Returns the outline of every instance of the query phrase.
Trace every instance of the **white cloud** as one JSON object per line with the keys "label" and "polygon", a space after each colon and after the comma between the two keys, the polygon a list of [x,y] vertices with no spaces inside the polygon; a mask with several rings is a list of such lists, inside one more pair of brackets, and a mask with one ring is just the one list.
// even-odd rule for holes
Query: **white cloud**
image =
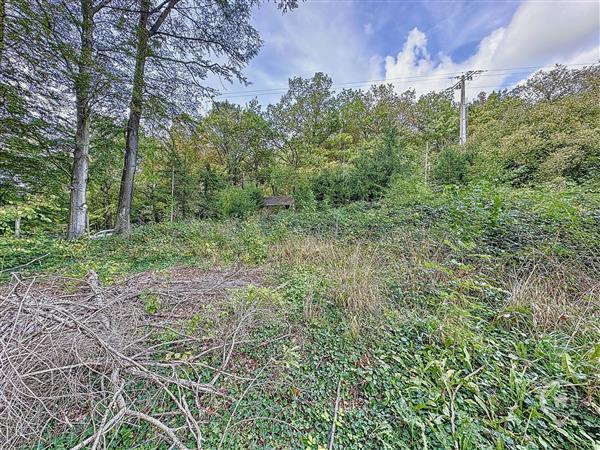
{"label": "white cloud", "polygon": [[[312,77],[315,72],[326,72],[336,84],[381,77],[380,67],[369,46],[367,33],[374,31],[373,25],[369,22],[365,25],[364,18],[358,16],[351,4],[341,8],[339,4],[314,2],[301,5],[298,9],[282,16],[272,4],[267,4],[257,12],[254,18],[254,26],[258,29],[265,44],[261,52],[250,64],[245,73],[253,85],[245,90],[237,85],[229,86],[229,91],[276,89],[286,87],[288,78],[297,76]],[[283,92],[280,91],[269,95],[262,93],[258,99],[263,103],[275,102]],[[231,99],[242,104],[251,99],[252,94]]]}
{"label": "white cloud", "polygon": [[[395,57],[389,56],[385,58],[385,78],[394,81],[399,91],[414,86],[418,93],[447,88],[452,82],[449,73],[456,73],[476,69],[486,69],[490,71],[470,83],[469,96],[473,96],[482,90],[489,90],[502,86],[510,76],[519,70],[503,70],[524,67],[552,65],[556,63],[579,64],[597,62],[600,57],[600,2],[570,2],[566,3],[529,1],[519,6],[508,25],[494,30],[481,40],[476,53],[464,61],[456,63],[449,56],[441,54],[434,60],[427,51],[427,35],[416,28],[410,32],[400,52]],[[427,75],[431,79],[425,80],[414,78]]]}

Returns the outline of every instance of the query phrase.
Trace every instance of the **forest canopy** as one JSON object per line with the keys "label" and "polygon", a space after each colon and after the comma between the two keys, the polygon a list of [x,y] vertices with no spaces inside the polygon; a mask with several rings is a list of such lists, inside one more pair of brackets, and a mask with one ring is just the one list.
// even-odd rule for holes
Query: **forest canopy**
{"label": "forest canopy", "polygon": [[[210,73],[246,83],[242,69],[260,48],[260,37],[249,23],[253,0],[209,4],[199,0],[163,2],[151,8],[151,1],[140,1],[141,10],[131,2],[85,0],[71,11],[65,2],[41,1],[36,3],[8,1],[2,34],[0,197],[0,231],[12,233],[18,216],[22,234],[50,231],[76,237],[85,232],[114,228],[127,233],[130,225],[184,219],[244,216],[259,208],[264,195],[294,195],[298,209],[376,200],[398,179],[414,183],[453,184],[481,180],[521,187],[542,182],[582,184],[597,180],[600,166],[600,65],[577,68],[562,66],[539,72],[515,88],[481,94],[469,104],[469,140],[467,146],[457,146],[459,111],[451,89],[417,96],[414,90],[397,92],[392,84],[373,85],[369,90],[337,89],[328,74],[316,73],[312,78],[291,77],[288,89],[275,104],[261,105],[259,96],[242,105],[228,101],[203,82]],[[284,10],[296,7],[294,0],[277,3]],[[42,58],[46,63],[41,69],[36,63]],[[210,108],[205,108],[207,98],[213,99]]]}

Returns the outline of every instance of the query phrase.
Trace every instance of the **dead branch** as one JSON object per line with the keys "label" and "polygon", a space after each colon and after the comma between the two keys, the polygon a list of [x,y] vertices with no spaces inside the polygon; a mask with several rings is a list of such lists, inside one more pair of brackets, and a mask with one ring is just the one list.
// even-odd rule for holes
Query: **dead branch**
{"label": "dead branch", "polygon": [[[239,344],[252,342],[247,335],[260,309],[252,307],[232,314],[219,325],[223,328],[208,338],[201,325],[191,327],[183,318],[192,318],[200,313],[221,318],[232,308],[227,304],[228,289],[253,283],[257,277],[256,272],[237,270],[216,270],[182,280],[175,275],[164,281],[159,274],[138,274],[110,287],[102,286],[97,275],[91,271],[84,280],[60,277],[23,279],[16,273],[0,297],[0,447],[4,449],[16,448],[32,442],[42,443],[68,428],[81,429],[82,437],[72,450],[101,448],[107,436],[126,422],[146,422],[160,432],[153,439],[162,440],[177,449],[188,449],[183,442],[193,439],[198,450],[202,448],[201,424],[197,413],[216,397],[231,398],[216,385],[221,378],[249,379],[226,371]],[[148,314],[143,299],[143,292],[157,292],[160,297],[160,314]],[[203,382],[199,373],[212,370],[212,382]],[[175,351],[191,355],[185,360],[168,356]],[[176,416],[186,419],[183,427],[173,426]],[[221,363],[211,364],[221,351]],[[160,413],[153,413],[154,405],[161,405]],[[93,435],[82,435],[92,425]],[[136,395],[141,388],[146,395]],[[161,290],[150,290],[159,285]]]}

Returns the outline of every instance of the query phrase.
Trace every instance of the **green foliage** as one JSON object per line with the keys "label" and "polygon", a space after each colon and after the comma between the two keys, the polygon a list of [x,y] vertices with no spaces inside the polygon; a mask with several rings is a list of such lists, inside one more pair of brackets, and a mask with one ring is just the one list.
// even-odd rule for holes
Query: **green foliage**
{"label": "green foliage", "polygon": [[412,205],[425,204],[432,204],[434,199],[434,194],[431,187],[418,178],[402,175],[396,175],[393,179],[391,184],[384,198],[384,202],[392,208]]}
{"label": "green foliage", "polygon": [[[226,448],[317,448],[327,444],[332,423],[337,383],[341,380],[341,407],[337,418],[335,443],[341,448],[395,448],[532,449],[555,448],[594,450],[600,431],[597,423],[599,354],[593,293],[599,269],[595,258],[600,238],[597,220],[600,203],[595,185],[515,189],[481,182],[441,189],[396,176],[384,201],[317,210],[309,209],[247,220],[185,222],[136,228],[130,240],[112,237],[94,241],[62,242],[21,240],[31,253],[52,253],[29,269],[80,276],[93,267],[105,282],[135,271],[182,265],[262,264],[267,282],[264,286],[249,286],[231,293],[231,308],[256,307],[266,315],[252,324],[251,335],[240,344],[232,358],[240,358],[235,377],[227,383],[228,395],[243,399],[238,403],[216,397],[211,401],[211,421],[201,426],[205,446],[217,448],[229,421],[252,421],[254,426],[241,429],[230,427],[224,438]],[[126,425],[108,436],[113,449],[140,445],[153,429]],[[358,286],[361,299],[377,294],[379,310],[357,312],[339,298]],[[149,314],[160,312],[159,300],[149,289],[140,296]],[[72,447],[76,434],[58,437],[56,446]],[[186,327],[205,326],[201,313],[184,322]],[[360,285],[357,268],[369,270],[369,283]],[[187,358],[184,350],[174,349],[173,357]],[[5,255],[14,240],[1,249]],[[207,368],[207,380],[215,374]]]}
{"label": "green foliage", "polygon": [[388,128],[382,138],[368,143],[353,161],[353,165],[344,165],[322,170],[315,178],[313,182],[313,189],[317,200],[324,201],[330,204],[339,205],[353,201],[371,201],[381,198],[394,176],[404,175],[409,176],[408,156],[404,154],[405,148],[400,142],[397,128]]}
{"label": "green foliage", "polygon": [[594,66],[580,70],[569,70],[564,67],[558,66],[551,71],[539,73],[509,95],[494,94],[482,99],[470,109],[470,125],[471,129],[470,144],[475,153],[475,167],[471,174],[474,179],[481,179],[509,181],[516,185],[521,185],[560,178],[580,182],[597,178],[600,171],[599,147],[600,131],[597,124],[600,119],[600,107],[597,101],[599,89],[597,81],[599,68]]}
{"label": "green foliage", "polygon": [[402,162],[401,157],[401,153],[403,149],[399,141],[398,131],[394,128],[390,128],[384,132],[381,142],[377,143],[376,147],[372,154],[362,153],[355,161],[355,169],[351,175],[350,182],[353,188],[352,200],[371,200],[379,198],[388,186],[392,177],[399,172]]}
{"label": "green foliage", "polygon": [[485,233],[495,233],[499,224],[500,215],[502,211],[502,195],[487,184],[473,184],[461,189],[455,186],[450,186],[445,189],[446,219],[443,225],[448,225],[448,230],[453,230],[459,238],[465,242],[481,239]]}
{"label": "green foliage", "polygon": [[21,236],[32,235],[56,230],[58,224],[60,224],[66,208],[59,203],[59,199],[55,195],[43,196],[29,196],[26,200],[16,201],[10,201],[5,205],[0,207],[0,235],[5,234],[14,234],[15,230],[15,222],[20,221],[20,230]]}
{"label": "green foliage", "polygon": [[218,193],[218,208],[219,212],[222,217],[233,217],[242,218],[247,217],[255,212],[262,206],[263,198],[261,190],[254,187],[248,187],[244,188],[236,186],[232,186],[224,189]]}
{"label": "green foliage", "polygon": [[471,155],[466,151],[460,147],[456,146],[449,146],[442,149],[436,158],[433,168],[432,174],[435,181],[441,184],[459,184],[465,182],[467,178],[468,169],[471,162]]}
{"label": "green foliage", "polygon": [[148,314],[156,314],[160,310],[161,304],[160,296],[159,295],[148,290],[144,290],[140,295],[140,299],[144,302],[145,309]]}
{"label": "green foliage", "polygon": [[[538,74],[514,90],[481,95],[469,106],[469,139],[467,147],[458,147],[458,109],[450,92],[429,93],[418,98],[413,90],[397,94],[391,85],[374,86],[367,91],[345,90],[335,93],[332,79],[320,72],[309,78],[291,78],[287,93],[275,104],[263,109],[255,99],[244,106],[226,102],[216,103],[204,117],[196,118],[183,114],[172,117],[170,129],[159,137],[141,132],[132,217],[135,224],[159,223],[170,219],[185,220],[234,216],[243,218],[256,208],[246,187],[252,185],[262,192],[294,196],[298,210],[343,205],[358,201],[374,202],[382,198],[394,180],[404,178],[418,183],[426,169],[431,180],[440,185],[485,182],[523,187],[551,183],[559,189],[562,184],[595,184],[600,174],[598,83],[598,65],[574,70],[560,67]],[[0,203],[25,204],[29,196],[51,198],[61,209],[68,205],[68,157],[63,150],[65,130],[57,131],[57,139],[48,139],[49,123],[28,117],[25,98],[13,89],[3,85],[6,112],[2,120],[6,127],[1,138],[7,149],[0,157],[1,168],[7,175],[0,180]],[[92,123],[89,194],[89,219],[91,231],[113,227],[122,165],[123,123],[111,116],[94,115]],[[52,219],[54,233],[63,232],[67,219],[66,209]]]}
{"label": "green foliage", "polygon": [[267,257],[267,244],[262,232],[257,223],[253,221],[248,221],[244,226],[240,234],[240,259],[247,263],[261,263],[265,261]]}

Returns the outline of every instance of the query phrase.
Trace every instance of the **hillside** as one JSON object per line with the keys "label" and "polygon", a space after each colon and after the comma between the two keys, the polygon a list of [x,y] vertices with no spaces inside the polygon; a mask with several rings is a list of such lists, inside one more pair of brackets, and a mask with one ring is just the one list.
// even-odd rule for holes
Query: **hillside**
{"label": "hillside", "polygon": [[585,0],[0,0],[0,450],[301,450],[420,449],[451,450],[600,450],[600,2]]}
{"label": "hillside", "polygon": [[[187,222],[140,227],[127,241],[119,236],[73,242],[21,240],[18,246],[24,260],[43,251],[48,255],[27,267],[24,274],[13,276],[4,290],[1,314],[6,321],[17,294],[52,283],[65,302],[75,294],[86,297],[88,271],[97,271],[105,298],[128,297],[119,314],[137,315],[138,334],[149,329],[147,358],[165,366],[158,373],[210,385],[215,393],[204,393],[180,387],[168,394],[157,384],[136,376],[125,377],[122,393],[133,406],[175,430],[181,445],[195,447],[195,436],[201,436],[204,448],[326,448],[331,438],[338,448],[594,448],[599,438],[599,299],[600,239],[596,191],[566,190],[559,195],[538,189],[516,191],[477,185],[463,188],[407,195],[403,185],[377,204],[357,204],[342,208],[280,214],[243,220]],[[78,393],[76,414],[61,400],[44,401],[45,407],[71,416],[70,425],[55,422],[44,429],[43,440],[53,448],[70,448],[102,427],[107,405],[96,401],[113,395],[96,389]],[[169,448],[170,437],[149,422],[125,420],[106,429],[102,438],[109,448]],[[5,375],[3,391],[20,395],[8,380],[40,369],[34,366],[8,368],[6,351],[1,358]],[[181,407],[198,420],[194,425],[185,421]],[[3,434],[18,424],[7,422],[4,411]],[[4,252],[3,266],[19,256]],[[68,344],[61,351],[72,357],[73,350]],[[168,321],[168,328],[153,326]],[[89,368],[91,377],[102,375]],[[21,418],[20,427],[32,418]]]}

